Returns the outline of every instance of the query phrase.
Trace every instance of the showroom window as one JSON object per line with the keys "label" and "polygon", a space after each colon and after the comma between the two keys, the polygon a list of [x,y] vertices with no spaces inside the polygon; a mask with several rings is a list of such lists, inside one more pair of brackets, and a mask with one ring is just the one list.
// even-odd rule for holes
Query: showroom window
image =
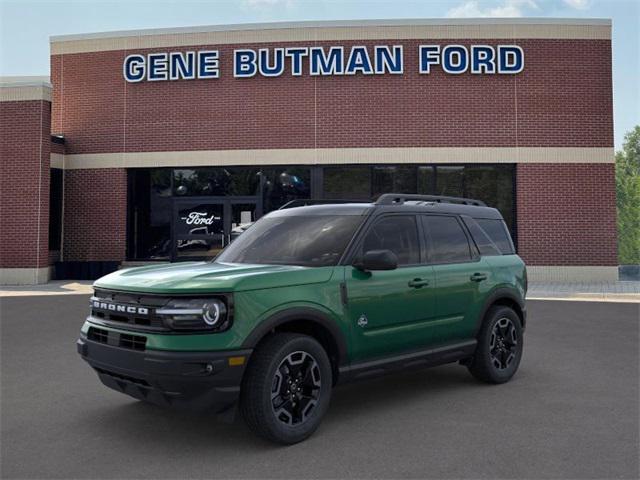
{"label": "showroom window", "polygon": [[49,250],[54,251],[60,250],[61,246],[62,215],[63,195],[63,169],[53,168],[50,171],[50,190],[49,213]]}
{"label": "showroom window", "polygon": [[[176,201],[187,202],[193,199],[192,209],[198,213],[205,212],[207,203],[221,199],[247,198],[256,200],[253,205],[261,205],[255,217],[278,208],[291,200],[311,198],[311,167],[284,167],[272,166],[263,169],[248,167],[159,168],[155,169],[129,169],[128,174],[128,207],[127,258],[131,260],[172,260],[173,242],[189,243],[189,240],[172,239],[172,234],[180,234],[182,225],[173,217],[181,215],[181,207],[174,211]],[[229,208],[232,227],[243,222],[242,212],[251,210],[251,205],[234,205]]]}
{"label": "showroom window", "polygon": [[[230,235],[226,230],[245,222],[242,212],[254,211],[251,220],[278,208],[292,200],[301,199],[338,199],[371,201],[383,193],[413,193],[476,198],[501,211],[507,225],[515,238],[515,169],[513,164],[436,165],[422,164],[411,165],[378,164],[374,165],[289,166],[247,167],[214,167],[129,169],[128,236],[127,259],[176,259],[175,248],[172,256],[172,233],[176,228],[174,206],[177,202],[197,212],[200,205],[235,198],[242,204],[228,207],[225,216],[231,220],[223,235]],[[229,237],[220,241],[220,247],[230,241]],[[193,199],[193,205],[184,205]],[[181,239],[185,245],[190,239]]]}
{"label": "showroom window", "polygon": [[227,196],[231,195],[242,196],[251,196],[259,194],[260,184],[260,170],[256,168],[244,167],[225,167],[223,168],[209,168],[177,169],[173,170],[173,193],[177,196]]}
{"label": "showroom window", "polygon": [[331,199],[349,199],[369,201],[372,197],[371,186],[371,167],[367,166],[332,166],[323,168],[323,179],[322,198]]}

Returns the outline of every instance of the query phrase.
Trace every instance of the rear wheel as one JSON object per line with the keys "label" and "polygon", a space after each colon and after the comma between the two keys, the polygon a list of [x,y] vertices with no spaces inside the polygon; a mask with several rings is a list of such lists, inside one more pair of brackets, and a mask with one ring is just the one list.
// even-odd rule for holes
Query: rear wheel
{"label": "rear wheel", "polygon": [[332,372],[329,359],[323,347],[314,339],[308,336],[289,333],[283,333],[270,336],[258,346],[252,357],[243,381],[241,397],[241,410],[244,418],[250,429],[260,436],[274,442],[285,444],[297,443],[309,437],[317,428],[329,405],[332,386]]}
{"label": "rear wheel", "polygon": [[509,381],[518,369],[523,351],[523,339],[521,323],[517,314],[511,308],[503,306],[494,306],[487,313],[478,337],[478,345],[475,353],[468,367],[474,377],[484,382],[497,384]]}

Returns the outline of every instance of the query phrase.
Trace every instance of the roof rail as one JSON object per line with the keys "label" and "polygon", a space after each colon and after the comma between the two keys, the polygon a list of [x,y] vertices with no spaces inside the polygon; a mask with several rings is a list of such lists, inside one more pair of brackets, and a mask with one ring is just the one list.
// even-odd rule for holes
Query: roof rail
{"label": "roof rail", "polygon": [[458,197],[431,195],[407,194],[401,194],[389,193],[380,195],[375,203],[378,205],[385,205],[402,204],[408,201],[419,201],[441,203],[449,203],[476,206],[486,206],[486,204],[480,200]]}
{"label": "roof rail", "polygon": [[286,203],[279,208],[279,210],[312,205],[327,205],[336,204],[359,203],[363,203],[363,201],[353,200],[345,200],[343,199],[339,200],[317,199],[295,199]]}

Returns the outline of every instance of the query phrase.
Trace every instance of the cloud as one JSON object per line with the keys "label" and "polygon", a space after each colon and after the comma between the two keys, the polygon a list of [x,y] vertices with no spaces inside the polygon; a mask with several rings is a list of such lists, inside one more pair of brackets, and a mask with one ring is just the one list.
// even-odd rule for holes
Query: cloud
{"label": "cloud", "polygon": [[[491,17],[521,17],[525,14],[524,10],[529,9],[539,9],[535,0],[503,0],[502,3],[492,7],[480,7],[480,2],[477,0],[469,0],[464,3],[447,11],[447,17],[452,18],[468,18]],[[578,3],[588,1],[586,0],[564,0]]]}
{"label": "cloud", "polygon": [[581,10],[586,10],[591,7],[590,3],[591,4],[590,0],[563,0],[564,4],[574,9]]}

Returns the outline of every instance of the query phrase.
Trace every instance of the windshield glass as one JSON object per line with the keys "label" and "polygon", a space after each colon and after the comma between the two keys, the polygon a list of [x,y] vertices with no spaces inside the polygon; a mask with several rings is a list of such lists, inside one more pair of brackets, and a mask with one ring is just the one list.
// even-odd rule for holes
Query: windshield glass
{"label": "windshield glass", "polygon": [[315,267],[336,265],[363,217],[355,215],[332,215],[290,216],[282,216],[266,217],[258,221],[243,233],[217,257],[214,262],[227,263],[278,264],[309,266]]}

